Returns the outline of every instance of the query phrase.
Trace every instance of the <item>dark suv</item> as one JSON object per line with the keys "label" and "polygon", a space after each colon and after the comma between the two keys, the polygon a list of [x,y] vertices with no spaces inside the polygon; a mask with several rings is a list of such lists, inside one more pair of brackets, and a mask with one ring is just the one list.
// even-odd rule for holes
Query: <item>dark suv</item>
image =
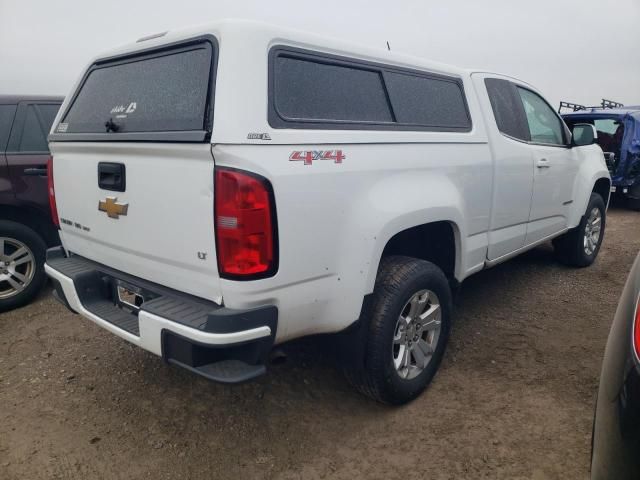
{"label": "dark suv", "polygon": [[49,156],[47,135],[63,99],[58,97],[12,96],[0,96],[0,312],[26,304],[37,294],[45,281],[44,262],[46,248],[59,242],[56,226],[52,222],[48,197],[47,168]]}

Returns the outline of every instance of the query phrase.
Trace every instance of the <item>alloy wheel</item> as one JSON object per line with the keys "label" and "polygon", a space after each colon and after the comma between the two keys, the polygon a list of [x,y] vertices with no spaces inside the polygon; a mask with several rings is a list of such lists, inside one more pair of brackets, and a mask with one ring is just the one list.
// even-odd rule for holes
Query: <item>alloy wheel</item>
{"label": "alloy wheel", "polygon": [[428,365],[435,351],[441,331],[441,311],[440,302],[436,294],[429,290],[421,290],[413,294],[402,310],[396,324],[392,348],[393,362],[396,371],[401,378],[410,380],[418,376]]}
{"label": "alloy wheel", "polygon": [[24,290],[32,281],[36,271],[36,263],[34,254],[25,244],[18,240],[7,237],[0,237],[0,299],[6,299],[15,296]]}
{"label": "alloy wheel", "polygon": [[589,256],[593,255],[600,241],[601,232],[602,216],[600,210],[595,206],[591,211],[587,220],[583,242],[584,251]]}

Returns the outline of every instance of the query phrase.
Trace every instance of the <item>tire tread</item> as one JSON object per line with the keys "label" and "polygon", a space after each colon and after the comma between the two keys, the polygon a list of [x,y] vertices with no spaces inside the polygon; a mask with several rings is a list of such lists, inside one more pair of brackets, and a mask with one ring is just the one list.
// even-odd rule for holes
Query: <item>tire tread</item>
{"label": "tire tread", "polygon": [[[394,300],[402,294],[405,285],[417,277],[427,274],[436,278],[446,286],[448,292],[448,282],[443,272],[435,265],[426,261],[404,256],[390,256],[382,259],[374,287],[374,298],[369,311],[365,312],[365,317],[369,319],[368,327],[365,366],[363,370],[351,368],[347,365],[344,369],[347,380],[358,392],[381,403],[392,404],[404,403],[421,393],[422,389],[418,389],[409,399],[399,397],[399,392],[390,391],[388,382],[385,381],[384,363],[388,355],[388,351],[376,339],[384,338],[387,321],[394,307]],[[448,297],[440,298],[440,302],[447,302],[446,308],[448,312],[451,297],[449,292]],[[436,360],[436,368],[441,356]]]}
{"label": "tire tread", "polygon": [[[556,257],[559,261],[569,266],[580,268],[586,267],[592,264],[598,254],[604,238],[606,226],[606,208],[603,198],[597,193],[593,192],[588,203],[587,208],[578,226],[561,236],[553,240],[553,244]],[[584,252],[582,243],[583,241],[584,230],[587,220],[587,214],[596,206],[601,206],[602,210],[602,226],[600,242],[593,257],[587,257]]]}

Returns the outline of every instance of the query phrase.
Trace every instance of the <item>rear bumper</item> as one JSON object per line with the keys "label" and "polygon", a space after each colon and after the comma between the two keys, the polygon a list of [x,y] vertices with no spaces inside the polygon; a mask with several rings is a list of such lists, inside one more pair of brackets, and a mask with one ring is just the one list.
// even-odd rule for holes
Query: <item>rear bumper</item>
{"label": "rear bumper", "polygon": [[[265,364],[276,334],[278,313],[276,306],[267,306],[249,310],[230,310],[214,303],[154,284],[75,255],[67,257],[61,247],[48,249],[45,270],[52,280],[55,288],[55,297],[73,312],[82,315],[108,331],[165,359],[215,381],[226,383],[236,383],[248,380],[264,373],[266,369]],[[136,313],[118,306],[116,286],[122,282],[139,289],[146,299]]]}

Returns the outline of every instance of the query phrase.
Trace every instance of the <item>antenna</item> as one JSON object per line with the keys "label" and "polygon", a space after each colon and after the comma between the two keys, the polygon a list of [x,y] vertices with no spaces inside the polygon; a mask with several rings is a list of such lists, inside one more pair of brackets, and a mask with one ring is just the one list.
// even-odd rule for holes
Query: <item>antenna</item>
{"label": "antenna", "polygon": [[386,42],[387,46],[389,52],[391,50],[390,47],[389,41]]}

